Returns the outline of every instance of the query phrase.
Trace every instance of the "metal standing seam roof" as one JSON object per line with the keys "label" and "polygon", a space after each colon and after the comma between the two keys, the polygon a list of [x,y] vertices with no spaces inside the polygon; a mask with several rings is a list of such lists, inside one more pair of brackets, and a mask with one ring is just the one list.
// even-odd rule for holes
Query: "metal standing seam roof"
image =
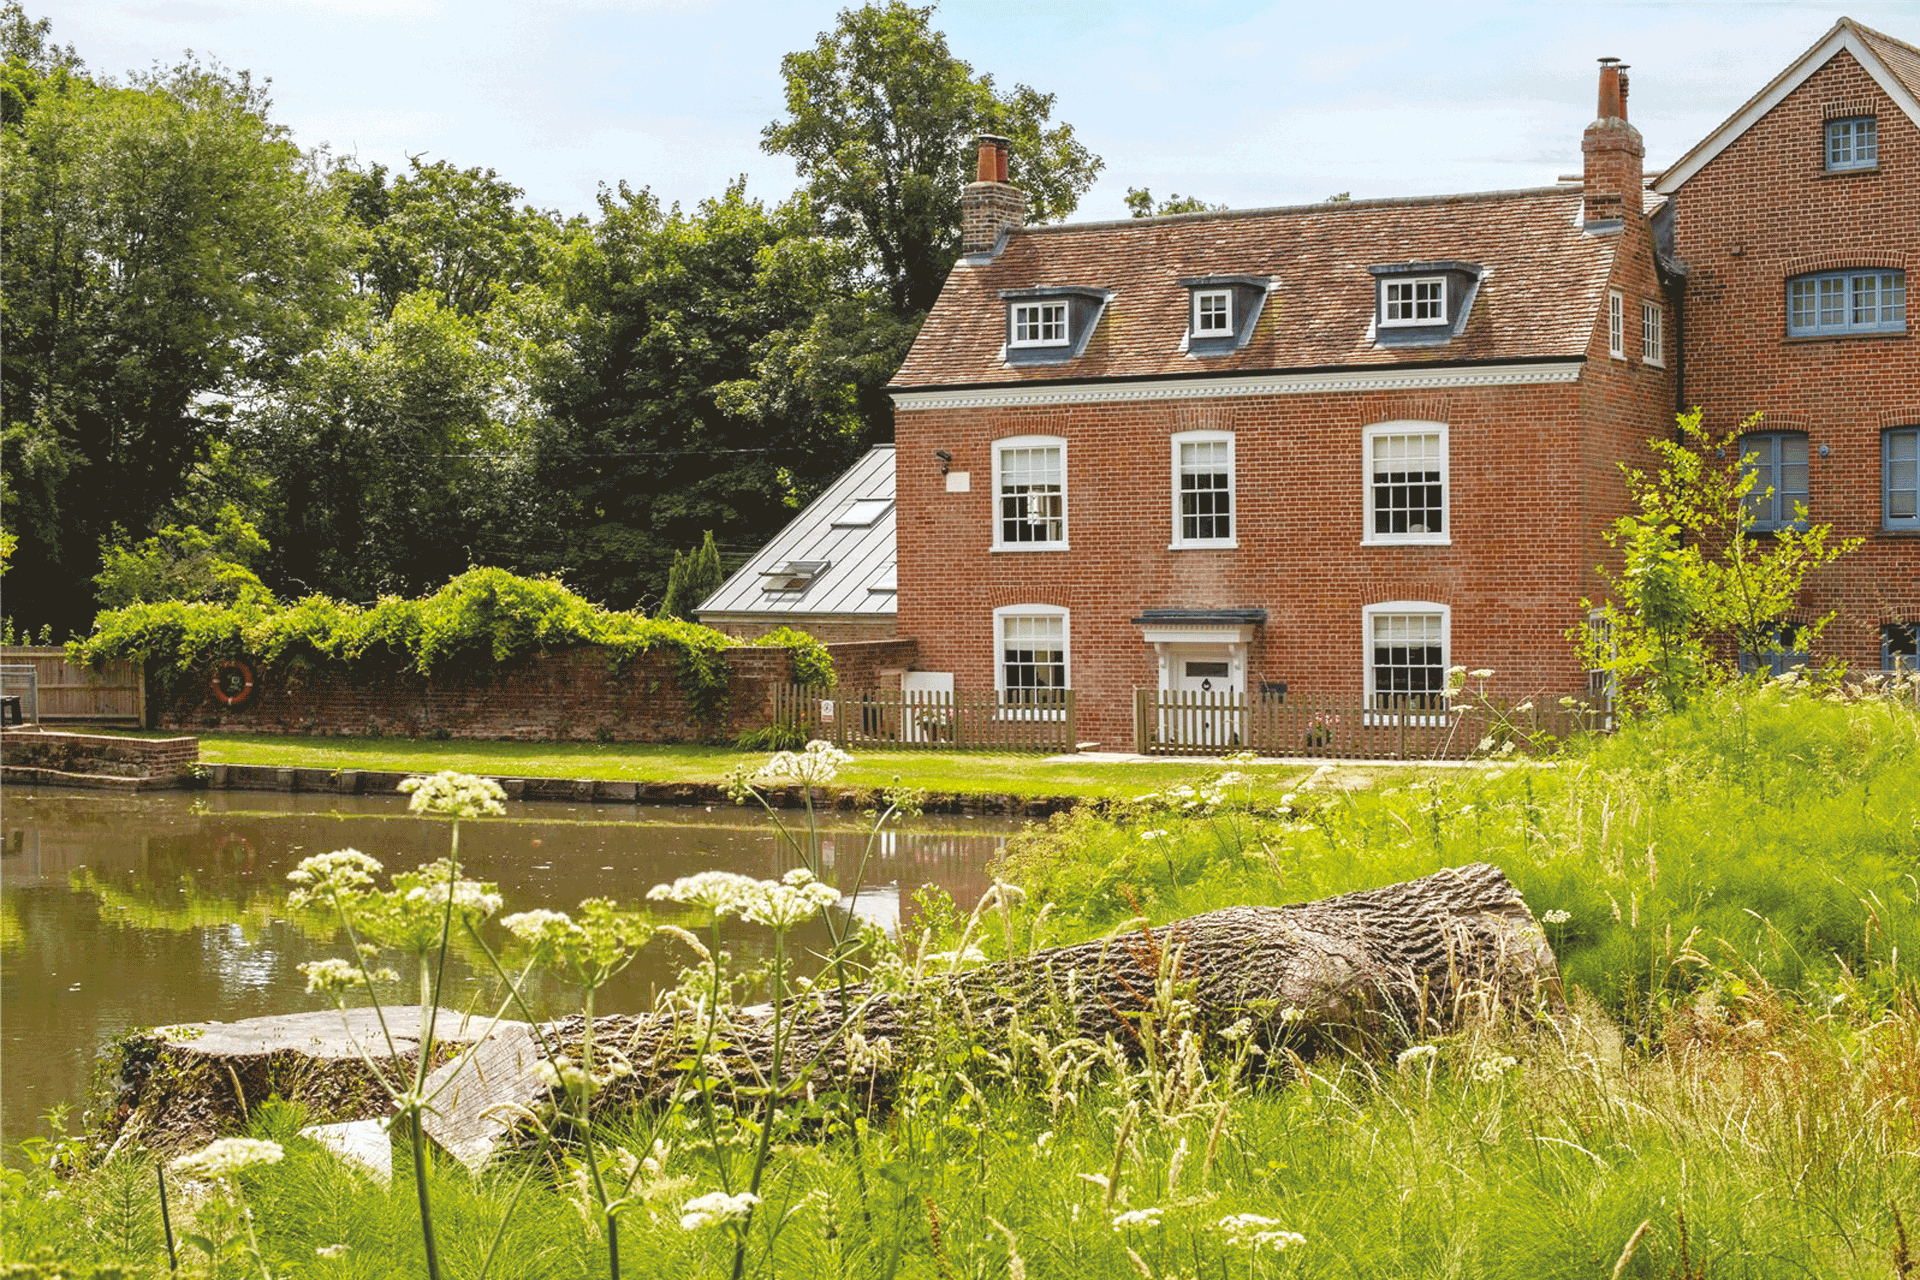
{"label": "metal standing seam roof", "polygon": [[[704,621],[707,615],[805,618],[820,615],[890,615],[896,612],[894,592],[869,589],[880,584],[891,588],[895,580],[894,446],[874,446],[708,597],[695,612]],[[764,591],[763,582],[794,564],[826,562],[803,591]],[[885,500],[886,510],[866,525],[834,526],[837,517],[861,518],[876,508],[855,514],[852,509],[858,501]]]}
{"label": "metal standing seam roof", "polygon": [[[1023,228],[1010,234],[998,258],[960,260],[890,387],[895,391],[1098,379],[1194,376],[1350,367],[1383,368],[1584,356],[1589,347],[1620,235],[1586,233],[1578,185],[1542,189],[1366,201]],[[1390,347],[1374,341],[1375,281],[1368,266],[1443,259],[1475,263],[1486,272],[1463,333],[1440,345]],[[1007,309],[1001,291],[1039,287],[1098,287],[1113,293],[1082,355],[1054,365],[1011,365],[1002,357]],[[1272,290],[1248,343],[1229,354],[1193,358],[1179,347],[1188,327],[1189,278],[1229,274],[1270,276]]]}

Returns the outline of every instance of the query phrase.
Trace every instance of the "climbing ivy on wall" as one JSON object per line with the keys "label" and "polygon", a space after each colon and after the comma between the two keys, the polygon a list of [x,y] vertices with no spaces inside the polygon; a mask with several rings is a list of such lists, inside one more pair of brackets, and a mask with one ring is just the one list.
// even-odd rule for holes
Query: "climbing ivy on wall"
{"label": "climbing ivy on wall", "polygon": [[[135,604],[97,614],[91,634],[68,645],[71,658],[90,665],[117,658],[142,662],[162,697],[170,699],[220,661],[250,658],[269,668],[325,664],[356,670],[409,670],[429,678],[494,670],[535,653],[584,644],[604,646],[615,669],[624,670],[638,655],[662,648],[676,654],[676,673],[696,719],[712,723],[724,709],[728,692],[724,651],[742,642],[688,621],[604,609],[577,595],[553,578],[517,576],[500,569],[476,568],[454,578],[434,594],[419,598],[385,597],[368,607],[316,595],[286,604],[265,596],[226,603],[173,601]],[[832,684],[835,674],[825,647],[805,633],[785,627],[752,643],[787,649],[797,684]]]}

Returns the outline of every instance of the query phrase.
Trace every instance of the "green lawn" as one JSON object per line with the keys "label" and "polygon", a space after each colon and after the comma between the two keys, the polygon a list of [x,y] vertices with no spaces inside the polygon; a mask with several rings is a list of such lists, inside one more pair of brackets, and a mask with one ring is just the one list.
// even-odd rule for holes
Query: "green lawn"
{"label": "green lawn", "polygon": [[[202,762],[211,763],[430,772],[441,769],[506,776],[573,777],[659,782],[723,781],[736,767],[759,764],[768,753],[685,745],[538,743],[380,738],[312,738],[206,733],[200,737]],[[842,786],[889,787],[896,780],[934,792],[1003,793],[1025,796],[1127,797],[1190,781],[1220,767],[1207,761],[1109,762],[1011,754],[889,751],[860,755],[840,776]],[[1280,795],[1313,770],[1301,765],[1255,765],[1244,770],[1254,777],[1255,796]],[[1372,776],[1379,768],[1349,769],[1356,779]]]}

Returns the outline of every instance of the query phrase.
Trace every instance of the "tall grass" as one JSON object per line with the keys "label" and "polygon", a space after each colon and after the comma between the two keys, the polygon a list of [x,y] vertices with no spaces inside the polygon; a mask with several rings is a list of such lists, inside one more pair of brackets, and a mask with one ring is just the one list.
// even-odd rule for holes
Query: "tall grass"
{"label": "tall grass", "polygon": [[[689,1200],[747,1182],[767,1123],[776,1127],[745,1249],[751,1275],[897,1277],[1898,1277],[1914,1272],[1907,1231],[1920,1225],[1920,1006],[1905,967],[1916,953],[1915,868],[1920,860],[1920,735],[1912,707],[1753,686],[1710,696],[1686,714],[1575,747],[1556,760],[1334,791],[1324,778],[1271,810],[1236,803],[1238,783],[1198,787],[1108,815],[1065,817],[1016,841],[1002,873],[1023,885],[984,914],[950,916],[923,948],[954,950],[961,937],[998,953],[1091,935],[1141,913],[1160,920],[1232,902],[1289,902],[1388,882],[1479,859],[1506,867],[1553,938],[1570,982],[1570,1008],[1556,1019],[1477,1022],[1390,1060],[1261,1058],[1242,1041],[1181,1039],[1177,1008],[1166,1009],[1165,1052],[1142,1059],[1030,1026],[997,1063],[954,1016],[946,1050],[909,1074],[892,1109],[851,1117],[830,1102],[760,1118],[655,1112],[622,1144],[635,1176],[619,1230],[628,1274],[703,1277],[733,1274],[737,1243],[724,1232],[681,1222]],[[287,1160],[246,1173],[265,1261],[275,1275],[417,1275],[422,1264],[413,1195],[352,1174],[304,1139],[288,1108],[261,1109],[254,1126],[287,1144]],[[557,1279],[607,1274],[603,1212],[590,1192],[545,1161],[510,1217],[506,1207],[524,1166],[508,1160],[480,1175],[437,1166],[431,1193],[449,1275],[470,1275],[504,1219],[497,1273]],[[5,1256],[61,1247],[71,1262],[160,1272],[149,1158],[121,1153],[111,1165],[63,1183],[33,1169],[6,1173]]]}

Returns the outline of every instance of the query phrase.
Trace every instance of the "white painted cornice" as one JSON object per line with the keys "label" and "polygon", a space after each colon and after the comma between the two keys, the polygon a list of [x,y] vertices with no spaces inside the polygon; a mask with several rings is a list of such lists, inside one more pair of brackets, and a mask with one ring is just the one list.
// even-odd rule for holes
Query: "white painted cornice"
{"label": "white painted cornice", "polygon": [[897,410],[1052,406],[1270,395],[1308,395],[1380,391],[1447,390],[1577,383],[1585,361],[1570,360],[1547,363],[1505,364],[1441,368],[1377,368],[1308,373],[1228,375],[1198,379],[1166,379],[1062,385],[1037,383],[963,389],[898,391],[891,394]]}

